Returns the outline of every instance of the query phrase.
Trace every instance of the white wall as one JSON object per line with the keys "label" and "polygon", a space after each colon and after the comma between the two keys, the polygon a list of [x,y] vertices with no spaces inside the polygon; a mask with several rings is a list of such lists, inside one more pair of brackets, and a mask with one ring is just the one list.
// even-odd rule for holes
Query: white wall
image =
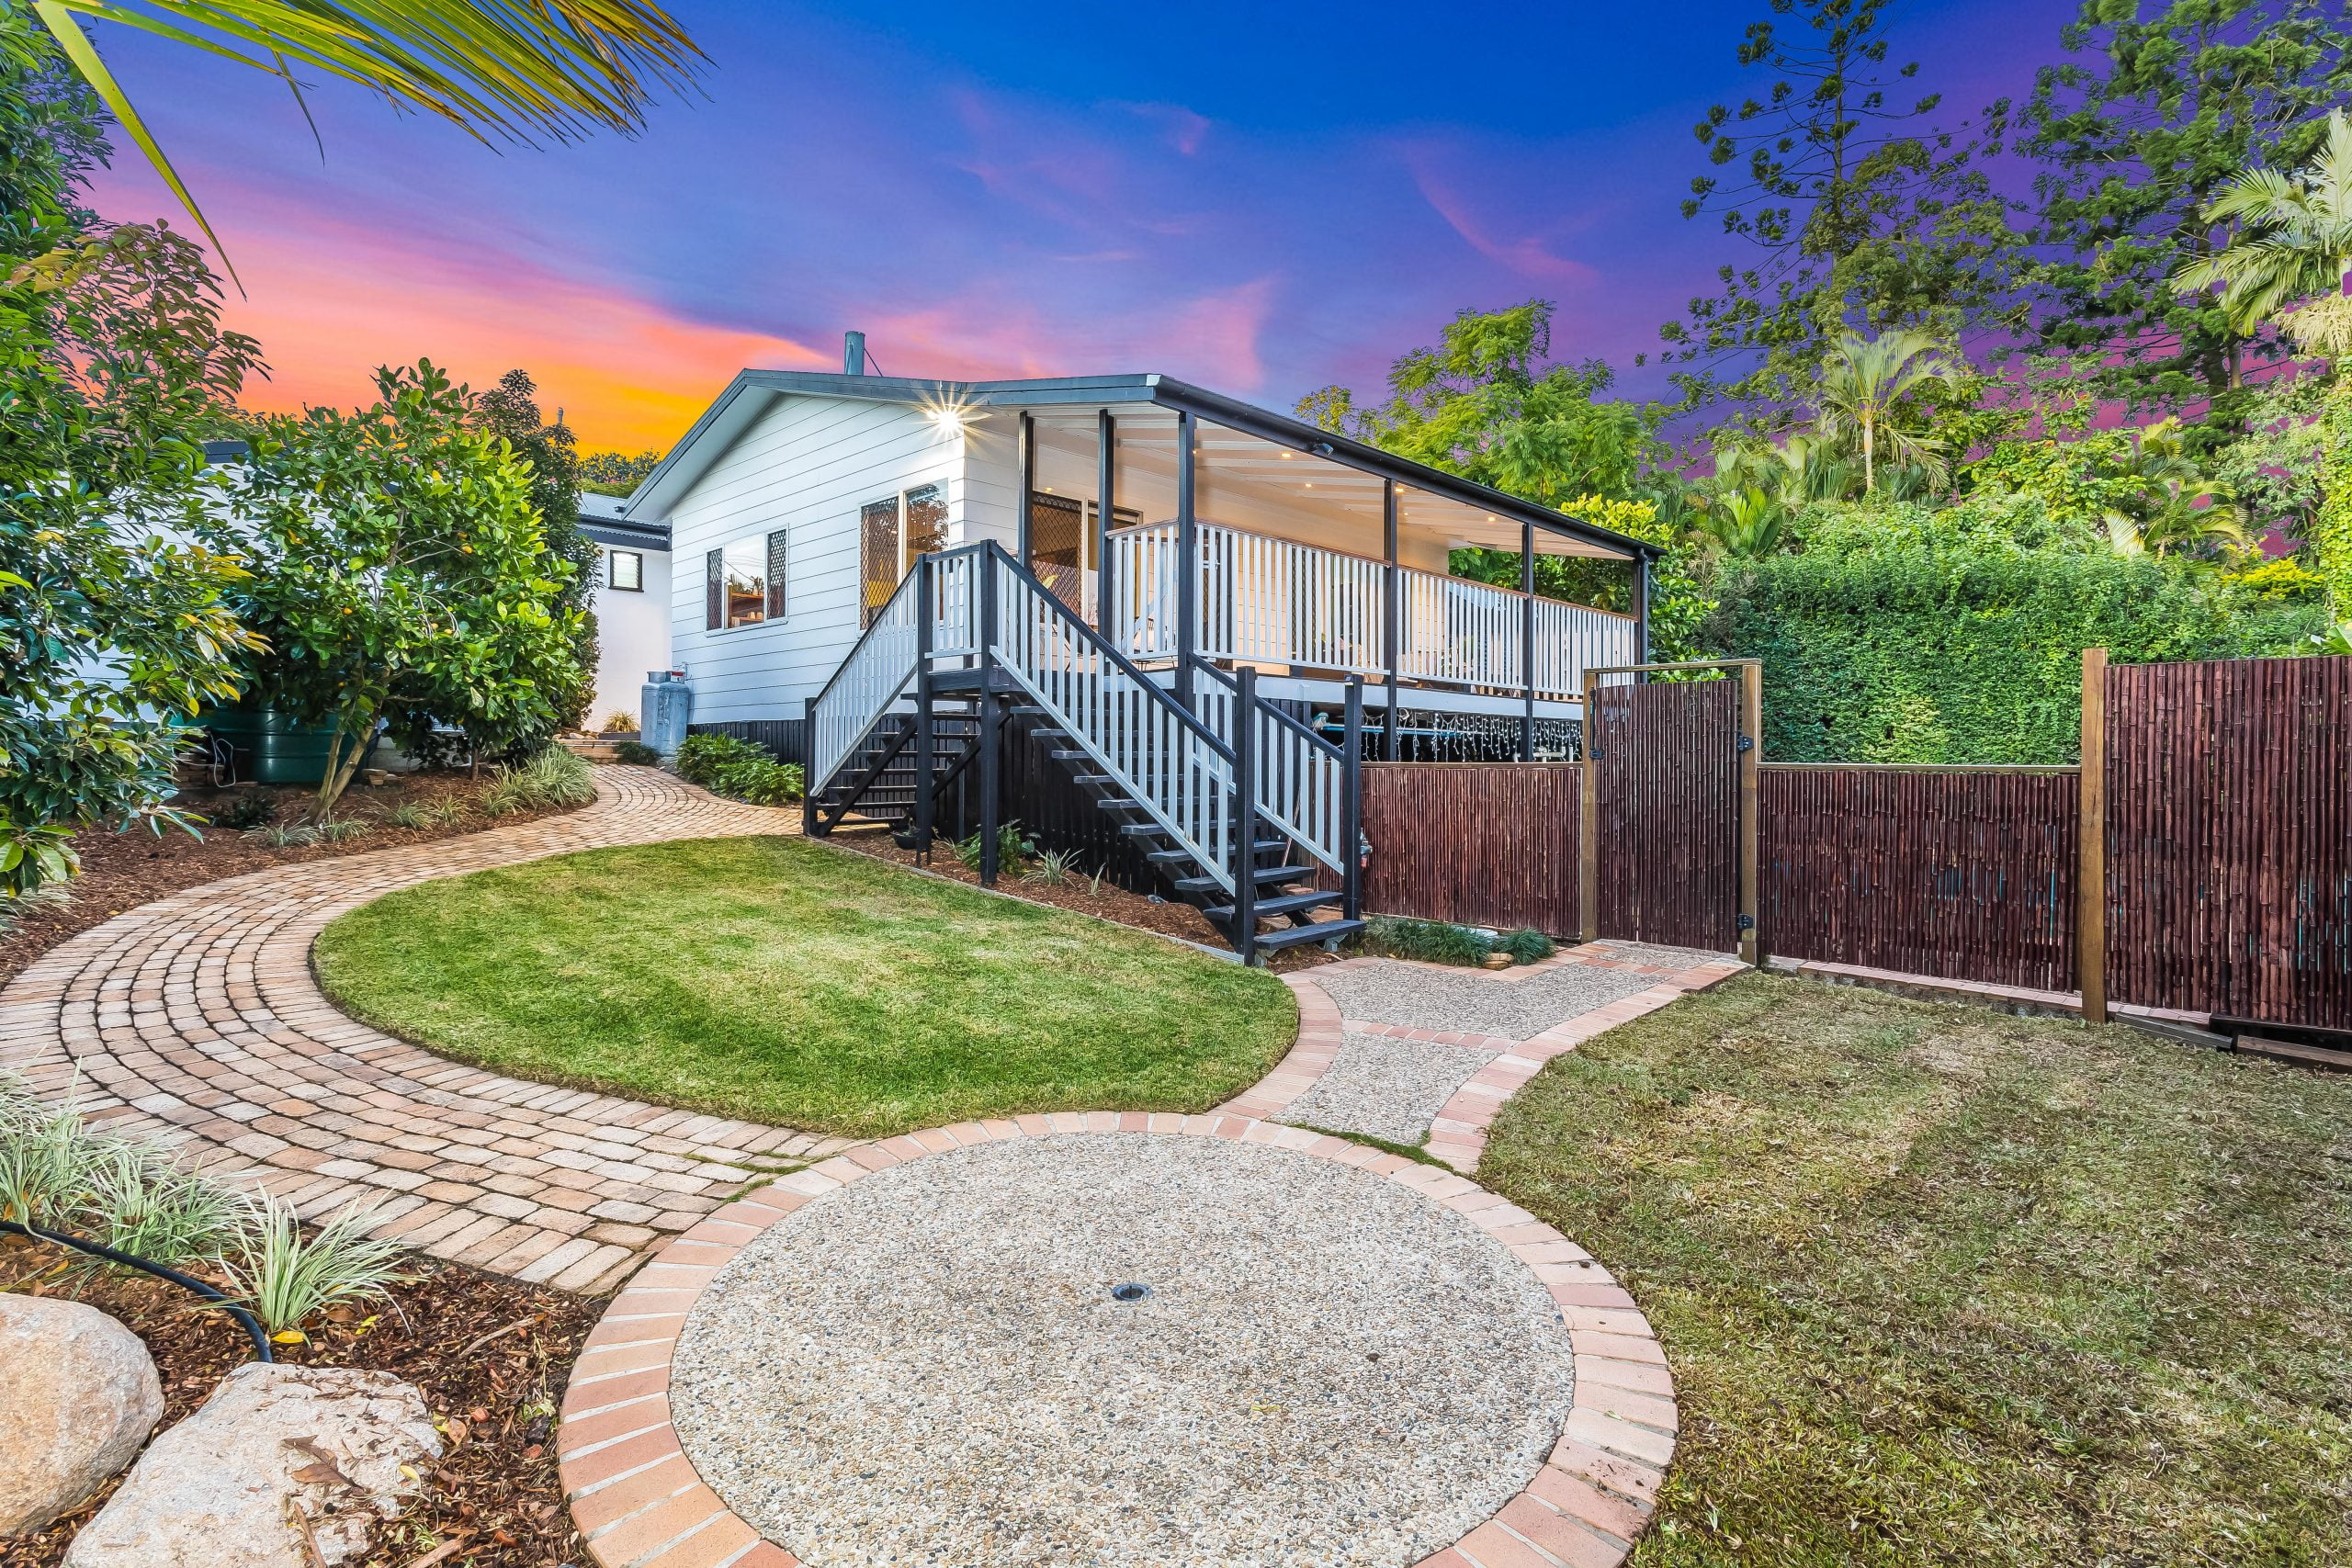
{"label": "white wall", "polygon": [[[672,505],[671,661],[687,670],[695,724],[797,717],[858,639],[859,506],[923,483],[941,482],[948,491],[951,523],[962,519],[964,439],[911,405],[786,394],[779,399]],[[715,632],[705,629],[706,554],[733,540],[779,529],[789,533],[786,615],[778,620]]]}
{"label": "white wall", "polygon": [[599,655],[594,699],[585,721],[591,728],[600,728],[607,716],[617,712],[635,716],[641,723],[640,693],[647,671],[672,666],[672,575],[670,553],[654,549],[641,549],[643,590],[636,592],[611,588],[610,559],[617,547],[599,543],[599,584],[591,603],[598,626]]}

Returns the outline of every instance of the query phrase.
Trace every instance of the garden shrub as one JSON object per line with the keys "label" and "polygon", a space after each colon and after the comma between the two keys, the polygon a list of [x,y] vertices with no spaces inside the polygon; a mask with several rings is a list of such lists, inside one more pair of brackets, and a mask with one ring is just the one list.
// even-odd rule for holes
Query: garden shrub
{"label": "garden shrub", "polygon": [[1556,946],[1549,937],[1532,929],[1522,929],[1504,933],[1493,944],[1494,950],[1505,953],[1520,964],[1532,964],[1552,956],[1556,951]]}
{"label": "garden shrub", "polygon": [[661,761],[660,753],[655,748],[637,740],[624,740],[616,743],[615,749],[616,761],[624,764],[635,766],[658,766]]}
{"label": "garden shrub", "polygon": [[1495,948],[1495,942],[1465,928],[1445,922],[1389,916],[1373,916],[1357,941],[1363,951],[1374,955],[1461,966],[1478,966]]}
{"label": "garden shrub", "polygon": [[482,797],[482,808],[492,817],[506,816],[521,810],[579,806],[594,799],[594,786],[589,764],[562,748],[548,747],[522,763],[496,768]]}
{"label": "garden shrub", "polygon": [[756,805],[777,806],[800,800],[805,793],[805,773],[799,764],[777,762],[763,747],[740,738],[713,733],[690,734],[679,748],[675,767],[680,777],[713,792]]}
{"label": "garden shrub", "polygon": [[1993,505],[1818,509],[1808,520],[1804,552],[1739,565],[1724,571],[1712,637],[1724,653],[1762,659],[1766,756],[1770,761],[1932,763],[2067,763],[2078,756],[2081,652],[2100,646],[2119,663],[2307,652],[2322,616],[2317,605],[2273,596],[2204,567],[2153,556],[2124,556],[2078,541],[2034,503]]}

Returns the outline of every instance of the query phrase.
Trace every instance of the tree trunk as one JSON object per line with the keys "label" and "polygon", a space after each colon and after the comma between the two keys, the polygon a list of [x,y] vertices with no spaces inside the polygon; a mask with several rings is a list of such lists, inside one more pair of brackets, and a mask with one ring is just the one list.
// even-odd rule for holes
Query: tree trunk
{"label": "tree trunk", "polygon": [[348,711],[338,712],[336,730],[330,740],[325,768],[311,815],[313,824],[325,823],[365,758],[375,730],[375,710],[369,706],[356,715]]}
{"label": "tree trunk", "polygon": [[1861,422],[1864,443],[1865,472],[1865,494],[1874,492],[1874,421],[1865,412]]}

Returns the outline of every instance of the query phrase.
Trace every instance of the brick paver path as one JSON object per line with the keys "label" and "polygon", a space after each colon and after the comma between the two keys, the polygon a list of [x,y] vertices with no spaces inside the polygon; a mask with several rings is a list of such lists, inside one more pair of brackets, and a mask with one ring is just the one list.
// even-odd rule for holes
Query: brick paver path
{"label": "brick paver path", "polygon": [[798,813],[724,802],[651,769],[600,767],[596,802],[573,813],[441,841],[276,868],[181,892],[119,916],[48,952],[0,993],[0,1065],[56,1102],[73,1097],[96,1121],[197,1145],[206,1168],[290,1200],[305,1218],[318,1218],[359,1197],[379,1201],[387,1233],[438,1256],[532,1281],[593,1292],[618,1281],[644,1254],[775,1170],[837,1154],[848,1142],[515,1079],[455,1064],[351,1021],[320,993],[308,964],[313,938],[334,917],[400,887],[473,870],[594,848],[686,839],[797,832]]}

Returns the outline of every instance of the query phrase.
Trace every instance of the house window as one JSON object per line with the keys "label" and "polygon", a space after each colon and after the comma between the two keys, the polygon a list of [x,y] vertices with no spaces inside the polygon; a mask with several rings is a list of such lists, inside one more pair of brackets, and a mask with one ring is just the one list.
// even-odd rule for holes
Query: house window
{"label": "house window", "polygon": [[869,626],[891,597],[913,558],[947,547],[947,505],[944,486],[934,483],[913,488],[898,496],[867,502],[860,508],[860,542],[862,600],[861,626]]}
{"label": "house window", "polygon": [[643,558],[640,552],[614,549],[607,552],[608,577],[606,585],[613,590],[624,592],[643,592]]}
{"label": "house window", "polygon": [[743,536],[707,554],[706,629],[729,629],[783,617],[786,558],[786,533],[778,532]]}

